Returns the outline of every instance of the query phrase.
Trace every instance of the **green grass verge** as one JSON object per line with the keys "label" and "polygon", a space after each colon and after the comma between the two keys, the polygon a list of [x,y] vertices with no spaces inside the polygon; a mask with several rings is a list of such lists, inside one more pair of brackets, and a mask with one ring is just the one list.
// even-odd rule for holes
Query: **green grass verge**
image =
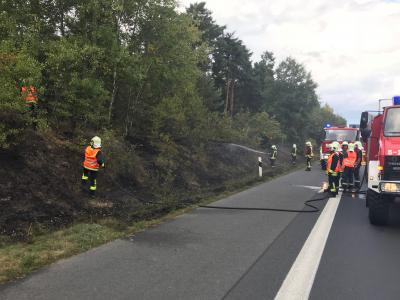
{"label": "green grass verge", "polygon": [[0,241],[1,248],[0,249],[0,284],[23,277],[37,269],[55,262],[61,259],[70,257],[119,238],[126,237],[137,233],[151,227],[172,219],[195,208],[200,204],[207,204],[226,197],[267,181],[279,176],[298,170],[299,166],[281,173],[260,179],[252,177],[245,179],[239,183],[235,182],[227,183],[226,187],[229,191],[203,198],[200,203],[181,209],[176,210],[162,217],[144,221],[140,221],[129,224],[124,223],[114,218],[109,218],[101,219],[95,222],[87,223],[77,223],[67,228],[52,232],[37,234],[33,234],[29,242],[8,243],[7,241]]}

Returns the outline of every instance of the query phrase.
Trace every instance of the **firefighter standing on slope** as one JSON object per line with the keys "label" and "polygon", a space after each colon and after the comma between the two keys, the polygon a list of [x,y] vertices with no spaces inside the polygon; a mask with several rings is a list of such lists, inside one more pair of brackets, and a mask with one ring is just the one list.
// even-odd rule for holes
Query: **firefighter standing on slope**
{"label": "firefighter standing on slope", "polygon": [[354,168],[356,161],[357,157],[357,153],[354,150],[354,144],[350,143],[347,150],[344,155],[343,164],[343,173],[342,184],[344,191],[351,189],[353,189],[354,185],[353,177],[354,175]]}
{"label": "firefighter standing on slope", "polygon": [[338,178],[341,166],[340,164],[340,160],[338,150],[338,144],[334,143],[333,143],[329,145],[330,149],[330,155],[328,158],[327,162],[326,173],[328,176],[329,187],[329,191],[332,196],[336,196],[338,192]]}
{"label": "firefighter standing on slope", "polygon": [[313,155],[313,151],[311,142],[307,141],[309,142],[306,142],[305,152],[306,164],[307,164],[306,171],[311,171],[311,162]]}
{"label": "firefighter standing on slope", "polygon": [[23,85],[21,86],[20,91],[21,95],[30,111],[31,116],[33,123],[33,129],[36,130],[37,122],[36,118],[37,116],[37,106],[38,98],[36,88],[32,85],[27,86],[26,84],[26,80],[23,80],[22,83]]}
{"label": "firefighter standing on slope", "polygon": [[297,155],[297,146],[298,145],[294,144],[293,145],[291,152],[292,165],[296,165]]}
{"label": "firefighter standing on slope", "polygon": [[101,151],[101,139],[96,136],[92,138],[90,145],[86,147],[85,152],[85,158],[83,164],[83,168],[82,183],[85,185],[88,180],[90,184],[89,189],[91,195],[94,196],[97,188],[97,176],[99,168],[102,167],[104,168],[105,164],[104,157]]}
{"label": "firefighter standing on slope", "polygon": [[361,184],[360,179],[360,169],[362,161],[363,152],[362,151],[362,145],[360,141],[356,141],[358,142],[355,142],[355,151],[357,155],[355,164],[354,169],[354,178],[355,188],[359,189],[361,187],[360,184]]}
{"label": "firefighter standing on slope", "polygon": [[271,147],[270,158],[270,163],[272,168],[274,168],[276,163],[277,155],[277,149],[276,145],[272,145]]}

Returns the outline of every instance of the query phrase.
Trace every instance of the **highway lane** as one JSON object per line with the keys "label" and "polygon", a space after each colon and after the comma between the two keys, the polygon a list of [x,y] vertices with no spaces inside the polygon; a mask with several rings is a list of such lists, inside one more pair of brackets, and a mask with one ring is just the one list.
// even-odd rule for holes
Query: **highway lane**
{"label": "highway lane", "polygon": [[[0,299],[220,299],[239,290],[247,275],[252,275],[256,265],[263,264],[267,259],[266,273],[262,272],[259,284],[268,286],[267,291],[261,289],[257,295],[264,299],[275,294],[298,252],[317,218],[318,214],[303,214],[276,212],[219,210],[199,208],[178,218],[125,240],[118,240],[88,252],[57,263],[34,274],[25,279],[0,288]],[[312,172],[298,171],[213,203],[219,205],[300,209],[304,207],[303,203],[316,195],[315,187],[319,187],[324,179],[323,173],[317,169]]]}
{"label": "highway lane", "polygon": [[320,265],[311,294],[310,299],[400,299],[400,207],[398,203],[392,206],[389,226],[377,227],[369,224],[368,217],[368,211],[365,205],[365,201],[362,197],[345,194],[342,198]]}
{"label": "highway lane", "polygon": [[[391,221],[388,227],[376,227],[369,224],[363,195],[342,194],[342,197],[318,203],[323,212],[298,214],[278,212],[217,210],[200,208],[128,239],[113,242],[88,252],[57,263],[34,274],[23,280],[0,287],[0,299],[274,299],[283,289],[297,263],[302,266],[300,275],[309,273],[306,268],[314,262],[317,266],[315,278],[310,278],[311,287],[306,293],[312,299],[399,299],[400,289],[400,265],[398,257],[400,252],[400,205],[396,204],[391,211]],[[314,169],[311,173],[298,171],[213,203],[221,206],[266,207],[301,209],[305,200],[322,195],[316,193],[316,189],[325,179],[322,171]],[[327,240],[320,257],[308,257],[307,265],[298,262],[302,253],[309,242],[322,218],[334,203],[338,205],[331,211],[332,223],[325,226]],[[289,279],[301,288],[302,278]],[[296,299],[295,293],[282,299]]]}

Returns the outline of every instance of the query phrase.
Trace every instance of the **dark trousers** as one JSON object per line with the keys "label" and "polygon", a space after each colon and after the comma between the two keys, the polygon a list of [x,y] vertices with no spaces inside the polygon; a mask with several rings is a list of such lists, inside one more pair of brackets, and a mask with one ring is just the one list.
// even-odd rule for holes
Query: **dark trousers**
{"label": "dark trousers", "polygon": [[308,156],[307,154],[306,159],[307,169],[310,170],[311,168],[311,160],[312,160],[311,156]]}
{"label": "dark trousers", "polygon": [[329,188],[329,192],[333,195],[336,195],[338,191],[338,180],[339,176],[334,176],[331,174],[329,174],[328,177]]}
{"label": "dark trousers", "polygon": [[292,154],[291,153],[292,164],[295,165],[296,164],[297,156],[298,155]]}
{"label": "dark trousers", "polygon": [[343,188],[352,188],[354,185],[353,174],[354,176],[354,168],[352,167],[345,167],[343,172],[343,176],[342,183]]}
{"label": "dark trousers", "polygon": [[88,170],[90,169],[83,168],[82,183],[85,184],[88,180],[90,185],[89,188],[89,190],[92,195],[94,195],[97,189],[97,177],[98,171]]}
{"label": "dark trousers", "polygon": [[358,166],[354,168],[354,179],[355,187],[359,188],[361,183],[360,180],[360,165],[358,165]]}
{"label": "dark trousers", "polygon": [[274,158],[270,158],[270,163],[272,167],[275,167],[276,159]]}

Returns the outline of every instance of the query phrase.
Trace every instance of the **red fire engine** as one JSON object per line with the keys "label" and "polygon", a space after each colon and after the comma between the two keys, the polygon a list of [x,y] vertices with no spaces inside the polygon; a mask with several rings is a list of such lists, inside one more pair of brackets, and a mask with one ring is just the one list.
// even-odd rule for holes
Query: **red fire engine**
{"label": "red fire engine", "polygon": [[369,219],[372,224],[377,225],[385,225],[388,219],[390,203],[392,203],[396,197],[400,197],[400,96],[393,97],[393,105],[386,107],[380,112],[374,116],[367,112],[363,112],[361,117],[360,126],[362,138],[367,145],[367,156],[366,160],[367,164],[366,177],[368,184],[366,199],[369,210]]}

